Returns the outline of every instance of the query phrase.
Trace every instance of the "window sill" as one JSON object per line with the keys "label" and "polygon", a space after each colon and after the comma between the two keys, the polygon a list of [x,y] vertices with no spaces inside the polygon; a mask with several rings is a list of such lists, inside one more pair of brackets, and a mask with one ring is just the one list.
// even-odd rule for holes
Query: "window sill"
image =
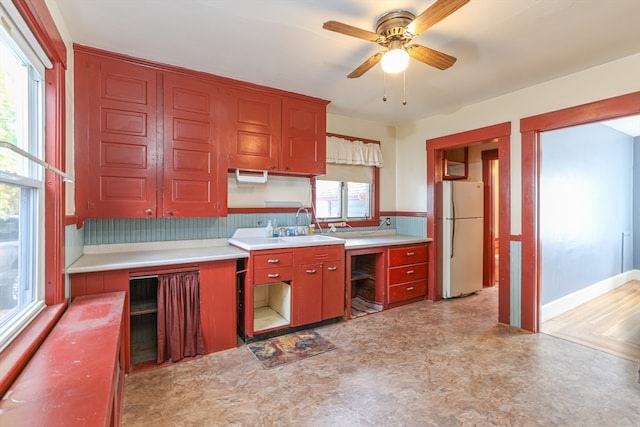
{"label": "window sill", "polygon": [[[351,220],[345,221],[347,223],[347,227],[341,227],[339,228],[360,227],[376,227],[381,224],[379,219],[370,219],[368,220]],[[319,224],[323,230],[330,228],[328,224],[338,222],[342,222],[343,220],[339,219],[335,219],[337,220],[323,221],[319,222]]]}
{"label": "window sill", "polygon": [[18,376],[53,328],[64,312],[67,307],[67,302],[46,307],[8,346],[0,353],[0,396],[4,395],[12,383]]}

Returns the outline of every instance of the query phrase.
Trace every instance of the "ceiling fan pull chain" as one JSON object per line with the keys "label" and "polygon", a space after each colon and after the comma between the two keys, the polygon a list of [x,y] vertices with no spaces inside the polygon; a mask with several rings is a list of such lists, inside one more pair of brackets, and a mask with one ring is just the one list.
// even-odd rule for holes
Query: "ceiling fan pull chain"
{"label": "ceiling fan pull chain", "polygon": [[407,104],[406,95],[406,71],[403,71],[403,100],[402,104],[405,105]]}
{"label": "ceiling fan pull chain", "polygon": [[386,74],[383,70],[383,99],[382,97],[383,102],[385,102],[387,101],[386,90]]}

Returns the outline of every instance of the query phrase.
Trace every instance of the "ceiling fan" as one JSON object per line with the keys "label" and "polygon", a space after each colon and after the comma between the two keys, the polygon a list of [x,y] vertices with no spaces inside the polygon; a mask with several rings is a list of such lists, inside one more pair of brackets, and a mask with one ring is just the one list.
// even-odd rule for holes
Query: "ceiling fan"
{"label": "ceiling fan", "polygon": [[456,58],[433,49],[417,44],[409,43],[416,37],[469,2],[471,0],[437,0],[430,7],[416,17],[413,13],[403,10],[395,10],[384,14],[376,21],[376,33],[335,21],[328,21],[323,24],[324,29],[373,42],[378,44],[386,49],[371,56],[346,77],[350,78],[356,78],[361,76],[379,62],[382,62],[383,70],[387,73],[397,73],[405,70],[411,58],[442,70],[449,68],[455,63]]}

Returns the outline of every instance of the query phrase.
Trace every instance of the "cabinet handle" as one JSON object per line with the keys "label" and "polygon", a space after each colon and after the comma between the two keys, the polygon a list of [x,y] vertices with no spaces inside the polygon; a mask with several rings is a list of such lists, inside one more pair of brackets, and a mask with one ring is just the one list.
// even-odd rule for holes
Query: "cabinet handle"
{"label": "cabinet handle", "polygon": [[276,278],[280,276],[279,273],[271,273],[266,276],[269,278]]}
{"label": "cabinet handle", "polygon": [[414,270],[410,270],[406,271],[406,274],[409,275],[414,274]]}
{"label": "cabinet handle", "polygon": [[290,169],[287,165],[286,167],[285,165],[284,170],[289,170]]}
{"label": "cabinet handle", "polygon": [[406,255],[409,256],[413,256],[416,254],[413,252],[407,252]]}
{"label": "cabinet handle", "polygon": [[271,168],[273,170],[277,169],[276,168],[276,165],[272,165]]}
{"label": "cabinet handle", "polygon": [[268,259],[267,262],[268,263],[272,264],[276,264],[280,262],[280,260],[278,259]]}
{"label": "cabinet handle", "polygon": [[408,287],[407,286],[406,291],[413,291],[414,289],[414,287]]}
{"label": "cabinet handle", "polygon": [[151,209],[147,209],[145,212],[145,214],[150,216],[151,214],[152,216],[153,211]]}
{"label": "cabinet handle", "polygon": [[172,216],[173,216],[173,214],[172,210],[168,210],[167,213],[167,215]]}
{"label": "cabinet handle", "polygon": [[335,266],[330,266],[332,267],[328,267],[328,271],[333,271],[337,270],[337,267]]}
{"label": "cabinet handle", "polygon": [[310,274],[314,274],[316,273],[316,269],[309,269],[305,271],[307,272],[306,273]]}

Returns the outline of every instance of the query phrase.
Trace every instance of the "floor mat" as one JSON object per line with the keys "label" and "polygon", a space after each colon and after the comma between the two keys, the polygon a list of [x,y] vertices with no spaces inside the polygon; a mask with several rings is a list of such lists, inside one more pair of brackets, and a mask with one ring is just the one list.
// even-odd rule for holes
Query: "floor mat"
{"label": "floor mat", "polygon": [[262,364],[267,369],[304,359],[313,356],[335,349],[335,345],[325,339],[313,330],[297,332],[273,338],[258,342],[247,344],[247,347]]}

